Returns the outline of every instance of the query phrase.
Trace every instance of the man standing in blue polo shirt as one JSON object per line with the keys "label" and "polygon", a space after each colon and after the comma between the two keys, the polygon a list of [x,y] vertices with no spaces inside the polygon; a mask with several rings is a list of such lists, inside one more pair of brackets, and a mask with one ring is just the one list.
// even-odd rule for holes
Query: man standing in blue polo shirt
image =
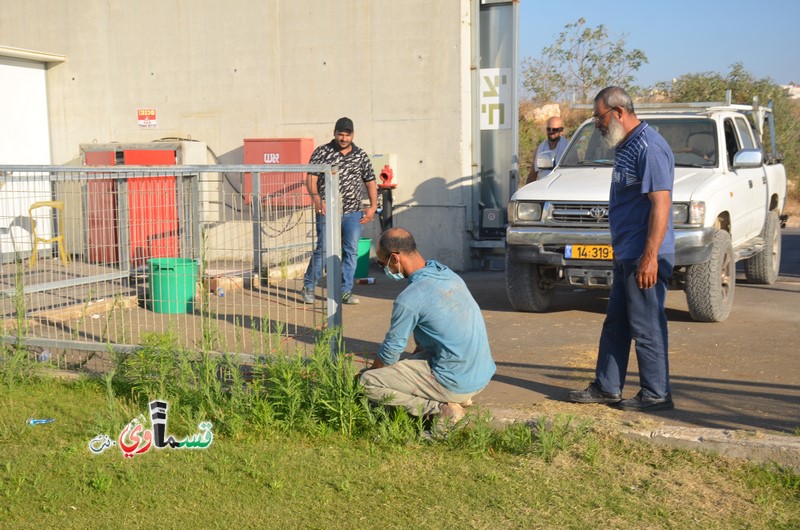
{"label": "man standing in blue polo shirt", "polygon": [[[614,404],[623,410],[646,411],[668,410],[673,408],[669,378],[668,351],[668,335],[665,303],[668,281],[673,269],[675,249],[672,216],[672,192],[674,180],[674,159],[671,149],[663,137],[636,116],[631,98],[622,88],[613,86],[602,89],[594,99],[595,126],[609,146],[616,148],[610,193],[609,216],[611,237],[614,253],[613,282],[600,340],[595,379],[585,390],[570,392],[569,400],[578,403],[601,403]],[[632,339],[635,343],[641,388],[634,398],[622,400],[622,396]]]}

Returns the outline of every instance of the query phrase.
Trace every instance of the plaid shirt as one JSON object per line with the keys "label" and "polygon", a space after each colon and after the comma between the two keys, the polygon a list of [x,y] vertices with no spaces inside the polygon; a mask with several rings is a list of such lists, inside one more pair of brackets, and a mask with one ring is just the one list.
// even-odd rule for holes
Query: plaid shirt
{"label": "plaid shirt", "polygon": [[[375,174],[370,159],[364,150],[358,147],[353,142],[351,151],[344,156],[337,150],[337,143],[333,140],[328,143],[320,146],[315,149],[310,159],[309,164],[330,164],[339,166],[339,186],[344,214],[356,212],[362,210],[362,183],[375,180]],[[312,173],[318,176],[317,185],[318,192],[324,201],[324,173]]]}

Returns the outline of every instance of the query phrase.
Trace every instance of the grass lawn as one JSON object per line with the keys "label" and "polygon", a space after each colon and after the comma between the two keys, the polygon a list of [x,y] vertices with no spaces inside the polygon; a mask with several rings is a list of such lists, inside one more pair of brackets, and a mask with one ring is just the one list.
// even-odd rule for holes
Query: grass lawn
{"label": "grass lawn", "polygon": [[[0,387],[0,527],[11,528],[223,527],[272,528],[800,528],[800,477],[784,469],[759,467],[711,455],[652,447],[588,428],[571,438],[551,425],[556,451],[543,452],[544,430],[529,451],[508,452],[489,449],[474,440],[387,442],[375,437],[348,437],[327,430],[316,434],[253,425],[232,434],[215,432],[213,444],[205,450],[154,449],[129,459],[115,446],[98,455],[91,454],[87,443],[100,432],[115,438],[131,418],[148,412],[145,406],[117,397],[109,397],[102,383],[86,380],[70,383],[47,379],[34,379]],[[169,418],[168,431],[177,431],[205,418]],[[29,417],[54,417],[54,424],[26,426]]]}

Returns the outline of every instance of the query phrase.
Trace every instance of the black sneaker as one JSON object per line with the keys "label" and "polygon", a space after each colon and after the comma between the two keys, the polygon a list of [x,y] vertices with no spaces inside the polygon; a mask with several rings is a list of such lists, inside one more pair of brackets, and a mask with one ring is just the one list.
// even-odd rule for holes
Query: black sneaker
{"label": "black sneaker", "polygon": [[602,391],[596,383],[597,382],[592,382],[585,390],[579,391],[571,391],[569,394],[569,401],[577,403],[593,403],[612,404],[619,403],[622,399],[620,393],[611,393]]}
{"label": "black sneaker", "polygon": [[650,412],[670,410],[674,409],[674,404],[671,397],[671,394],[667,394],[665,397],[657,398],[644,397],[641,390],[637,395],[632,398],[620,401],[616,405],[620,410],[643,412]]}

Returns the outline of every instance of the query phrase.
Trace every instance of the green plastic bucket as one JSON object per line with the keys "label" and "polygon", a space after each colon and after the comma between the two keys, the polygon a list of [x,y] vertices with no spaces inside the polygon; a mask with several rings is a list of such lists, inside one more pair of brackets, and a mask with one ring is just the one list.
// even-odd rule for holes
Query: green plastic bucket
{"label": "green plastic bucket", "polygon": [[197,262],[191,259],[181,258],[155,258],[148,261],[149,300],[151,308],[154,312],[171,314],[188,313],[193,312],[197,278]]}
{"label": "green plastic bucket", "polygon": [[371,238],[360,238],[358,245],[358,254],[355,274],[355,278],[365,278],[368,276],[369,268],[369,261],[371,245]]}

